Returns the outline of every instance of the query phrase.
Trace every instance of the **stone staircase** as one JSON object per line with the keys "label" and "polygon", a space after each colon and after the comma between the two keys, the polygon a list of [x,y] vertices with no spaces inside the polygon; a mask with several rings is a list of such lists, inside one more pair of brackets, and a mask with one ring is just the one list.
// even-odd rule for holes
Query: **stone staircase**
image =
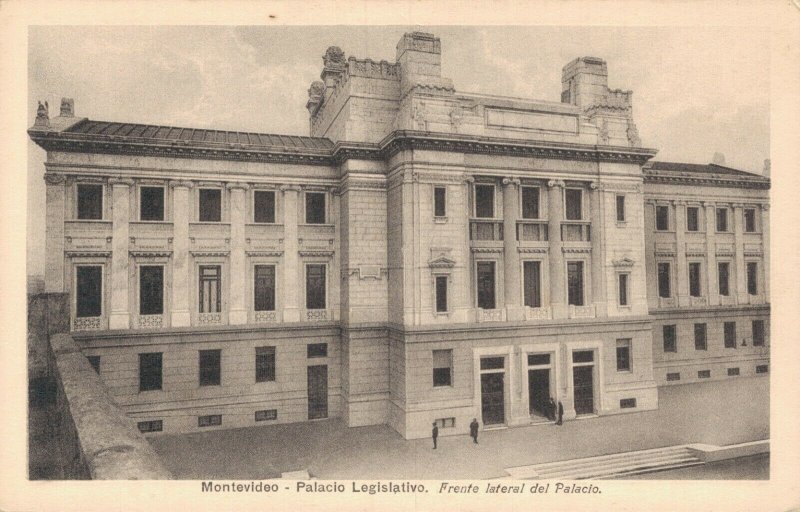
{"label": "stone staircase", "polygon": [[674,446],[578,459],[507,468],[508,478],[515,479],[561,479],[565,480],[622,478],[633,475],[703,464],[686,445]]}

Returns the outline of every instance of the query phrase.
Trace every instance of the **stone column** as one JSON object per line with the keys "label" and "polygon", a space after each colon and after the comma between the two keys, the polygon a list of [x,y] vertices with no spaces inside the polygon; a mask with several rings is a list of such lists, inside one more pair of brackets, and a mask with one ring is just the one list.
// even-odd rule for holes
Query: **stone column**
{"label": "stone column", "polygon": [[652,310],[659,307],[659,302],[657,282],[657,263],[655,257],[656,248],[655,237],[655,201],[651,199],[646,199],[644,206],[644,225],[645,247],[646,275],[647,276],[646,283],[648,308]]}
{"label": "stone column", "polygon": [[46,184],[46,228],[45,251],[45,291],[49,293],[60,293],[65,291],[64,280],[64,264],[65,259],[64,248],[64,225],[65,219],[69,218],[66,214],[66,181],[64,175],[50,173],[46,173],[44,177]]}
{"label": "stone column", "polygon": [[563,218],[563,190],[565,185],[562,180],[552,180],[548,182],[549,189],[548,202],[549,272],[550,304],[553,318],[566,318],[568,314],[565,275],[565,264],[562,250],[561,225]]}
{"label": "stone column", "polygon": [[[591,279],[592,301],[595,307],[595,316],[600,317],[607,317],[609,298],[607,293],[605,259],[604,193],[602,184],[592,182],[590,186],[591,192],[590,208],[591,228]],[[632,287],[629,282],[629,303],[632,303]]]}
{"label": "stone column", "polygon": [[112,188],[112,202],[113,206],[112,217],[112,253],[110,286],[111,296],[111,310],[109,318],[109,329],[130,329],[129,280],[129,233],[130,211],[130,190],[134,180],[113,178],[108,181]]}
{"label": "stone column", "polygon": [[690,301],[688,279],[688,267],[686,249],[686,204],[684,201],[674,201],[675,209],[676,261],[677,301],[678,306],[690,306]]}
{"label": "stone column", "polygon": [[246,302],[247,276],[245,248],[245,227],[247,207],[246,192],[249,188],[247,184],[241,183],[229,183],[226,187],[230,194],[230,279],[230,299],[229,324],[247,324],[248,316]]}
{"label": "stone column", "polygon": [[706,263],[707,289],[708,305],[719,305],[719,299],[717,277],[716,248],[716,217],[715,213],[716,205],[713,203],[705,203],[706,219]]}
{"label": "stone column", "polygon": [[769,212],[769,205],[765,204],[761,204],[761,223],[763,255],[763,281],[764,299],[768,304],[770,301],[770,235]]}
{"label": "stone column", "polygon": [[341,316],[341,247],[341,233],[340,190],[337,186],[331,189],[331,219],[329,222],[334,225],[334,254],[331,261],[330,276],[328,276],[328,281],[331,288],[330,297],[332,302],[327,306],[331,310],[332,320],[340,320]]}
{"label": "stone column", "polygon": [[520,179],[506,178],[502,180],[503,186],[503,220],[504,242],[504,300],[506,311],[507,321],[524,320],[524,310],[522,306],[520,265],[520,257],[517,248],[516,228],[519,215],[519,193]]}
{"label": "stone column", "polygon": [[191,273],[189,253],[189,223],[192,216],[190,207],[189,194],[193,184],[188,181],[174,181],[169,184],[173,192],[173,250],[172,261],[173,265],[172,282],[171,327],[182,327],[191,325],[190,298],[190,277]]}
{"label": "stone column", "polygon": [[750,298],[747,290],[746,279],[746,268],[744,256],[743,216],[743,204],[738,203],[733,205],[732,209],[734,233],[734,244],[736,275],[736,295],[738,304],[745,304],[749,302]]}
{"label": "stone column", "polygon": [[303,298],[303,291],[305,287],[299,267],[298,220],[298,198],[301,187],[294,185],[281,186],[283,196],[284,232],[283,287],[283,321],[288,322],[300,322],[301,302]]}

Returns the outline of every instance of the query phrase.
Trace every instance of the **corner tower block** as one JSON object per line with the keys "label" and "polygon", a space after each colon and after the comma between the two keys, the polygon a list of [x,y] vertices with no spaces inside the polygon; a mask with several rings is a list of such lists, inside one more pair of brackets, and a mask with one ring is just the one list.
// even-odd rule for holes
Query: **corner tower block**
{"label": "corner tower block", "polygon": [[439,38],[430,33],[418,32],[411,32],[403,35],[396,47],[396,60],[401,69],[401,97],[406,95],[409,91],[419,85],[451,92],[455,91],[451,79],[442,78],[441,71],[441,43]]}

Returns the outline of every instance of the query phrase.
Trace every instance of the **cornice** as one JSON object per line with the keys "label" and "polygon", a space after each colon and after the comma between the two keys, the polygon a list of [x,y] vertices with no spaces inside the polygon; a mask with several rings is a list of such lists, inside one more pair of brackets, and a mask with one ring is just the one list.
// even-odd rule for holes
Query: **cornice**
{"label": "cornice", "polygon": [[645,170],[644,175],[644,184],[671,184],[695,186],[704,186],[740,188],[750,189],[769,190],[771,185],[769,179],[757,176],[741,178],[731,176],[713,175],[704,176],[698,175],[677,175],[669,173],[660,173],[657,171]]}

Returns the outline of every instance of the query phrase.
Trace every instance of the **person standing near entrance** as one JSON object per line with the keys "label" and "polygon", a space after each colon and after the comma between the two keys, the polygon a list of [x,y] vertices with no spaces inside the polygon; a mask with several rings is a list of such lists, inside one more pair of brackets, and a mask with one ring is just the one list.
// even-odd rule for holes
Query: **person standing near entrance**
{"label": "person standing near entrance", "polygon": [[558,403],[558,419],[556,423],[558,425],[562,425],[563,419],[563,406],[560,400]]}
{"label": "person standing near entrance", "polygon": [[550,397],[547,412],[547,416],[550,421],[555,421],[556,417],[556,404],[553,398],[554,397]]}
{"label": "person standing near entrance", "polygon": [[479,423],[478,423],[476,418],[473,418],[472,422],[470,424],[470,434],[475,444],[478,444],[477,438],[478,438]]}
{"label": "person standing near entrance", "polygon": [[438,428],[438,427],[435,421],[432,425],[433,426],[432,431],[433,449],[437,449]]}

